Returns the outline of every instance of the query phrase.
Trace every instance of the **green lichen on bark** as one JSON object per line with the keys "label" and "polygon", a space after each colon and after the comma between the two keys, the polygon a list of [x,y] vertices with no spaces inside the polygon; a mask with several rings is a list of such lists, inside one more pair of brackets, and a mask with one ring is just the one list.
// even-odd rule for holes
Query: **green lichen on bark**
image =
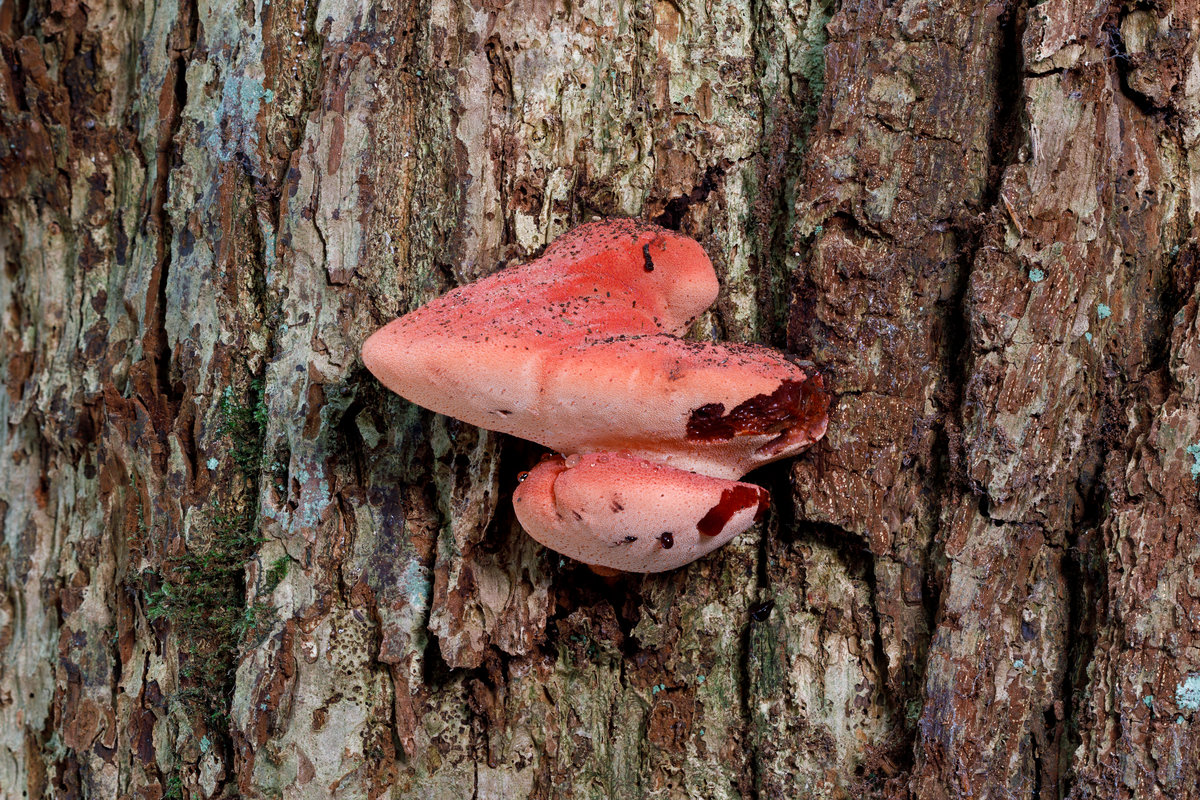
{"label": "green lichen on bark", "polygon": [[[228,453],[242,484],[226,503],[209,505],[203,541],[192,543],[183,554],[167,558],[161,569],[143,572],[135,582],[142,588],[147,617],[151,622],[165,624],[178,641],[181,657],[179,689],[174,698],[207,723],[206,734],[224,740],[227,735],[229,704],[232,700],[234,672],[241,648],[263,634],[272,609],[262,599],[247,604],[246,569],[264,540],[258,532],[257,496],[262,464],[266,417],[262,380],[253,380],[248,388],[249,401],[237,402],[232,386],[223,391],[219,402],[220,434],[228,443]],[[287,559],[276,560],[264,579],[263,594],[268,595],[287,574]]]}

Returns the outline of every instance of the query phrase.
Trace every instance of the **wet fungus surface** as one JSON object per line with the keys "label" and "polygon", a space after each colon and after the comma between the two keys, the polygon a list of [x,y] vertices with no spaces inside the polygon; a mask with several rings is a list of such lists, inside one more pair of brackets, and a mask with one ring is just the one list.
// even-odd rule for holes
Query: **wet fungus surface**
{"label": "wet fungus surface", "polygon": [[546,459],[519,477],[513,504],[523,529],[545,546],[595,567],[637,572],[657,572],[679,567],[714,550],[761,519],[770,500],[765,489],[736,480],[757,466],[802,452],[825,433],[829,399],[819,375],[770,348],[688,341],[680,337],[690,322],[716,300],[719,282],[700,244],[676,233],[633,219],[610,219],[584,225],[556,239],[540,258],[456,289],[379,329],[363,346],[364,364],[391,390],[420,405],[475,425],[537,442],[563,455]]}

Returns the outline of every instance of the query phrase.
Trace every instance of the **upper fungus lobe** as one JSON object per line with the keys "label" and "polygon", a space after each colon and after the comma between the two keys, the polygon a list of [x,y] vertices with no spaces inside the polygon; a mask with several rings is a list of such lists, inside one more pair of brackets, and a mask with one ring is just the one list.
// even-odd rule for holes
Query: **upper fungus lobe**
{"label": "upper fungus lobe", "polygon": [[[674,232],[636,221],[618,219],[586,224],[556,240],[537,261],[508,268],[451,291],[390,324],[367,340],[366,350],[400,339],[414,343],[448,337],[525,339],[531,337],[552,339],[563,344],[576,343],[588,335],[587,329],[612,335],[684,331],[689,323],[715,301],[719,287],[711,262],[698,243]],[[645,270],[646,259],[652,259],[657,268],[650,273]]]}
{"label": "upper fungus lobe", "polygon": [[[378,330],[363,344],[363,362],[389,389],[420,405],[479,426],[550,444],[538,431],[556,399],[542,395],[546,371],[557,367],[560,352],[582,343],[615,336],[644,335],[680,331],[714,301],[719,287],[710,261],[696,242],[667,230],[630,220],[610,220],[582,226],[556,241],[539,260],[505,270],[452,291]],[[649,256],[657,267],[648,274],[644,265]]]}

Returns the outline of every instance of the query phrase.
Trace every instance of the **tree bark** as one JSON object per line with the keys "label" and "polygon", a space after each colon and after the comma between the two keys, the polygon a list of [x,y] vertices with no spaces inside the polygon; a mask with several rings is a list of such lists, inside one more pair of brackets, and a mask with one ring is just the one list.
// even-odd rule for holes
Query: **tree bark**
{"label": "tree bark", "polygon": [[[984,0],[509,2],[0,0],[0,353],[6,392],[0,395],[0,798],[741,798],[1200,798],[1200,243],[1200,17],[1195,3]],[[386,392],[363,368],[357,349],[373,328],[455,286],[535,256],[561,231],[604,215],[636,215],[688,233],[707,247],[722,280],[721,300],[694,328],[697,336],[768,343],[817,362],[836,396],[827,438],[805,456],[751,476],[773,491],[768,519],[712,556],[674,573],[603,580],[525,537],[510,508],[516,475],[540,457],[536,447],[421,410]]]}

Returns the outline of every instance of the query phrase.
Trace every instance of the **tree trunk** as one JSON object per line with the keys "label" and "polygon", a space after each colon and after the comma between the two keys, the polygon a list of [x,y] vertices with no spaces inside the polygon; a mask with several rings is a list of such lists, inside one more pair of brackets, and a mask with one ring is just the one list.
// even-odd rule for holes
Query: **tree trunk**
{"label": "tree trunk", "polygon": [[[1135,798],[1200,796],[1200,248],[1192,230],[1200,205],[1200,20],[1196,2],[828,1],[449,2],[0,0],[0,354],[6,391],[0,395],[0,798],[737,798]],[[754,474],[775,498],[767,520],[710,557],[674,573],[605,580],[535,544],[517,526],[509,500],[518,473],[539,458],[538,448],[427,412],[388,394],[363,367],[357,349],[373,328],[453,287],[535,255],[561,231],[600,215],[639,215],[702,241],[722,278],[721,301],[696,327],[699,336],[768,343],[816,361],[836,395],[827,439],[801,458]]]}

